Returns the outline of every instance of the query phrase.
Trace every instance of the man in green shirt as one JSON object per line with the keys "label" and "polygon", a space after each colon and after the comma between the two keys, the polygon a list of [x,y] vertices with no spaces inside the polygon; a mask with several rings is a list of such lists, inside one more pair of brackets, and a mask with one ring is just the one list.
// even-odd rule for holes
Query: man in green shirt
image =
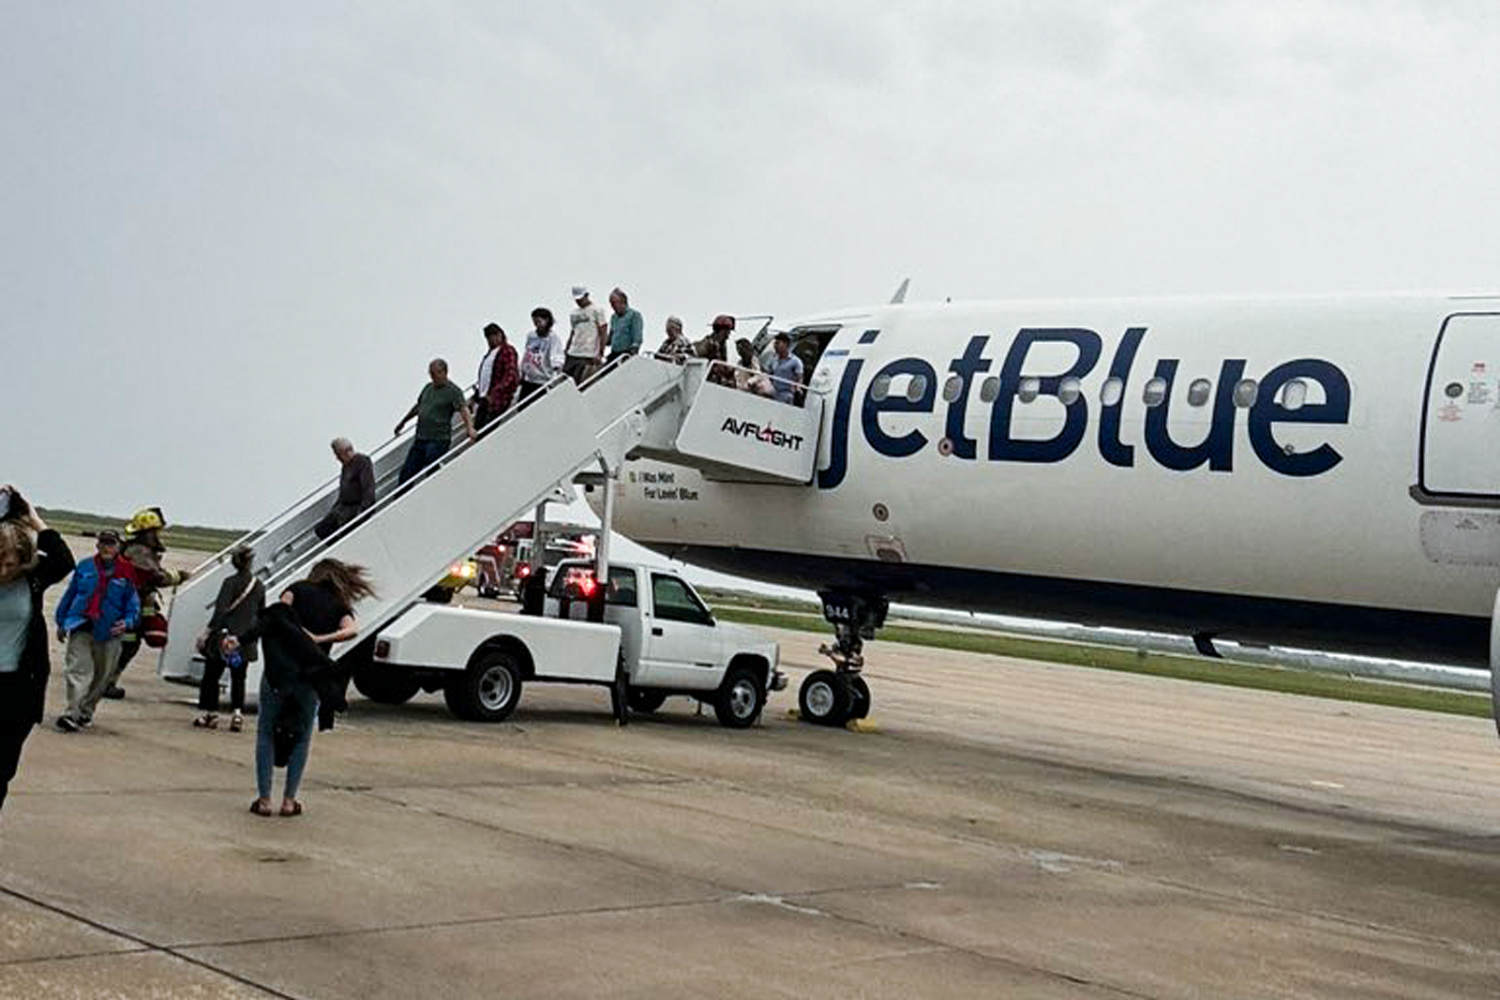
{"label": "man in green shirt", "polygon": [[415,436],[399,474],[399,483],[404,484],[449,450],[451,443],[452,416],[455,412],[460,415],[470,442],[477,439],[472,418],[463,392],[448,379],[448,364],[440,357],[429,364],[430,383],[422,388],[417,401],[396,426],[394,432],[398,437],[412,417],[418,418]]}
{"label": "man in green shirt", "polygon": [[641,349],[643,338],[643,319],[638,311],[630,307],[626,291],[616,287],[608,297],[613,313],[610,323],[609,348],[610,346],[609,362],[623,354],[635,354]]}

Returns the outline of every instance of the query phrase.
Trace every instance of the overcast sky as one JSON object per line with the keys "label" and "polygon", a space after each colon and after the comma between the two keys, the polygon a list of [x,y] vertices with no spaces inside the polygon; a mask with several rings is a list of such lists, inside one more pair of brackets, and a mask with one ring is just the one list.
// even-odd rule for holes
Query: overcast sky
{"label": "overcast sky", "polygon": [[253,526],[334,470],[326,441],[341,433],[368,447],[384,439],[421,384],[428,358],[444,354],[468,381],[489,319],[520,333],[535,304],[565,310],[571,283],[629,288],[654,342],[669,311],[700,327],[716,311],[795,313],[886,299],[903,276],[913,276],[913,299],[1500,288],[1499,3],[910,2],[880,14],[872,3],[348,4],[0,3],[0,213],[7,428],[0,440],[0,472],[44,504],[121,513],[158,502],[174,521]]}

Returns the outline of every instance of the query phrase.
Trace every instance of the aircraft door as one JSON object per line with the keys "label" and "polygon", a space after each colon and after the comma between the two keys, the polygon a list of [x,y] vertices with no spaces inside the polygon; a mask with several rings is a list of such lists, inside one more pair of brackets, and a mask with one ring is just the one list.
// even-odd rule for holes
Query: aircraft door
{"label": "aircraft door", "polygon": [[1439,335],[1428,378],[1422,436],[1421,487],[1428,494],[1500,497],[1500,314],[1461,314],[1448,317]]}

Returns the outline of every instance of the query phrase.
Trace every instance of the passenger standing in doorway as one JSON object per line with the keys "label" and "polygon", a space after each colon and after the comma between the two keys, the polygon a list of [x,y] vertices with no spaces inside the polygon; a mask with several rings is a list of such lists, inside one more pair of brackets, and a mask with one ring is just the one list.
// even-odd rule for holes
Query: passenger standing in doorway
{"label": "passenger standing in doorway", "polygon": [[768,397],[774,394],[771,379],[760,368],[755,356],[752,341],[742,337],[736,341],[738,364],[734,372],[736,388],[760,396]]}
{"label": "passenger standing in doorway", "polygon": [[638,353],[643,343],[643,320],[641,314],[630,306],[627,293],[618,287],[610,293],[609,301],[613,313],[609,325],[609,362],[622,355]]}
{"label": "passenger standing in doorway", "polygon": [[656,352],[659,356],[678,361],[693,354],[693,344],[684,336],[682,320],[675,316],[668,316],[665,325],[666,339]]}
{"label": "passenger standing in doorway", "polygon": [[802,393],[804,366],[800,358],[790,352],[790,337],[785,331],[777,333],[773,340],[774,356],[766,366],[766,371],[773,379],[772,384],[774,397],[781,402],[791,404],[799,403]]}
{"label": "passenger standing in doorway", "polygon": [[480,364],[476,386],[474,423],[477,432],[509,408],[515,395],[519,376],[515,349],[509,344],[505,333],[499,325],[490,322],[483,330],[489,349]]}
{"label": "passenger standing in doorway", "polygon": [[310,744],[319,706],[318,676],[334,669],[329,654],[334,643],[349,641],[359,634],[353,605],[375,594],[364,568],[326,558],[315,564],[306,580],[292,584],[273,605],[265,609],[243,638],[227,637],[221,647],[226,655],[238,650],[244,641],[260,639],[265,653],[265,666],[259,690],[255,767],[258,795],[249,810],[261,816],[271,816],[272,771],[276,755],[276,729],[286,730],[293,741],[287,762],[280,816],[299,816],[303,810],[297,795],[310,753]]}
{"label": "passenger standing in doorway", "polygon": [[565,371],[574,382],[581,385],[600,367],[609,328],[605,309],[591,301],[588,289],[584,286],[573,286],[573,294],[577,308],[570,315],[571,333],[567,348]]}
{"label": "passenger standing in doorway", "polygon": [[430,464],[443,456],[451,448],[453,415],[457,413],[461,418],[470,443],[477,437],[463,392],[449,380],[447,362],[439,357],[429,364],[429,384],[423,387],[417,401],[395,427],[394,434],[399,436],[408,422],[414,417],[418,419],[415,436],[399,474],[399,483],[404,484]]}
{"label": "passenger standing in doorway", "polygon": [[549,308],[539,306],[531,312],[534,330],[527,338],[521,363],[519,399],[524,400],[549,382],[558,374],[564,371],[565,359],[563,344],[554,331],[555,319]]}
{"label": "passenger standing in doorway", "polygon": [[74,569],[74,559],[58,532],[51,530],[18,491],[8,485],[0,489],[0,808],[4,805],[9,783],[15,776],[24,742],[42,718],[50,666],[48,632],[43,613],[44,590],[65,578]]}
{"label": "passenger standing in doorway", "polygon": [[341,467],[339,488],[334,506],[314,527],[314,532],[319,539],[326,539],[374,505],[376,499],[375,480],[372,460],[367,456],[357,452],[348,438],[338,437],[331,442],[331,448]]}
{"label": "passenger standing in doorway", "polygon": [[[234,572],[221,586],[201,649],[205,660],[200,686],[198,706],[204,713],[193,721],[196,728],[218,728],[219,682],[226,668],[230,675],[230,698],[232,714],[229,726],[231,732],[240,732],[243,724],[247,664],[257,661],[259,644],[250,636],[264,603],[264,586],[252,573],[253,551],[247,546],[239,546],[230,556]],[[224,640],[231,635],[241,640],[236,652],[226,656],[223,650]]]}
{"label": "passenger standing in doorway", "polygon": [[727,341],[735,326],[735,317],[725,314],[721,314],[713,320],[710,334],[697,342],[694,346],[694,352],[697,357],[708,359],[712,362],[707,377],[708,381],[729,387],[734,387],[734,376],[732,368],[727,364]]}
{"label": "passenger standing in doorway", "polygon": [[96,556],[77,566],[55,612],[59,641],[67,643],[65,672],[67,707],[55,724],[60,731],[72,733],[92,725],[94,711],[115,672],[120,658],[123,635],[139,621],[141,607],[129,565],[121,558],[121,536],[110,528],[96,533]]}

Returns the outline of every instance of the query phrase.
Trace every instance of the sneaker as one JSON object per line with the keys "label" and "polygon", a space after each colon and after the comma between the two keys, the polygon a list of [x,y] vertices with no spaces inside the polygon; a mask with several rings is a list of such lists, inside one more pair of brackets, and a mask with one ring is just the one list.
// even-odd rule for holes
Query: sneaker
{"label": "sneaker", "polygon": [[60,732],[69,733],[77,732],[80,728],[77,722],[68,716],[62,715],[56,721],[56,727]]}
{"label": "sneaker", "polygon": [[122,686],[112,685],[106,689],[103,695],[104,698],[112,700],[120,700],[125,698],[126,693]]}
{"label": "sneaker", "polygon": [[243,714],[237,711],[233,713],[229,726],[229,730],[236,733],[241,732],[243,727]]}
{"label": "sneaker", "polygon": [[85,730],[92,729],[94,724],[92,717],[88,717],[78,720],[78,727]]}

